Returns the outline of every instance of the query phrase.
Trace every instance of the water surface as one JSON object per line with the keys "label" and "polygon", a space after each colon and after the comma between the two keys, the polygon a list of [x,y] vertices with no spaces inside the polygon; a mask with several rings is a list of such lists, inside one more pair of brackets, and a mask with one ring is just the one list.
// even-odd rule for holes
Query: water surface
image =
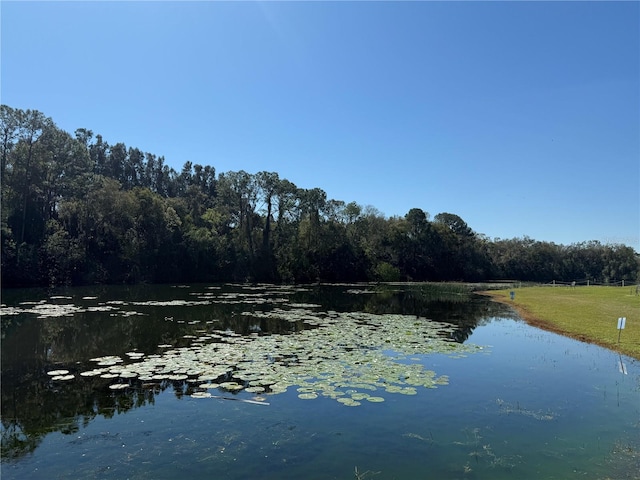
{"label": "water surface", "polygon": [[[2,343],[2,478],[216,478],[243,479],[456,478],[467,479],[532,478],[639,478],[640,410],[640,366],[634,359],[528,326],[506,307],[467,293],[462,287],[346,285],[336,286],[288,287],[225,285],[163,286],[78,288],[52,292],[29,290],[3,292]],[[97,368],[112,369],[126,375],[113,378],[80,375]],[[154,366],[149,378],[126,376],[127,369],[143,371],[144,364]],[[98,357],[119,356],[122,362],[100,368]],[[68,370],[73,379],[55,381],[54,370]],[[170,359],[185,362],[183,367],[161,372]],[[227,372],[216,379],[199,378],[219,368]],[[227,383],[227,387],[201,388],[205,383]],[[248,392],[263,381],[265,392]],[[208,398],[193,398],[198,392],[213,395]],[[115,383],[127,387],[121,390],[110,389]]]}

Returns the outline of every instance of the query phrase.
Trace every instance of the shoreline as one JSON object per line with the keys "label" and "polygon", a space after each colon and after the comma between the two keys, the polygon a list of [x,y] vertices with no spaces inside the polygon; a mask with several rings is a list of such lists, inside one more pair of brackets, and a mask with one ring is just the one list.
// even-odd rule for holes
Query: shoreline
{"label": "shoreline", "polygon": [[612,351],[619,354],[632,358],[636,360],[640,360],[640,355],[637,356],[630,353],[619,350],[615,345],[587,335],[568,331],[560,327],[552,321],[538,317],[533,314],[524,307],[515,303],[497,292],[489,291],[481,291],[474,293],[489,297],[494,301],[509,306],[528,324],[534,327],[580,341],[586,343],[594,344]]}

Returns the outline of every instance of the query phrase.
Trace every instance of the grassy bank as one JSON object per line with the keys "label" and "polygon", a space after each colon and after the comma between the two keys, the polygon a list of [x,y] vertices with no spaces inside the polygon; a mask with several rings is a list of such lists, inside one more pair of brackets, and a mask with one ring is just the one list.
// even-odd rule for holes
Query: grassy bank
{"label": "grassy bank", "polygon": [[[594,343],[630,356],[640,359],[640,296],[636,295],[635,287],[622,287],[586,286],[573,288],[563,287],[528,287],[515,289],[515,300],[510,300],[510,289],[482,292],[496,300],[513,306],[528,323],[541,328],[559,333],[587,342]],[[626,317],[626,327],[621,332],[619,344],[618,339],[617,321],[619,317]]]}

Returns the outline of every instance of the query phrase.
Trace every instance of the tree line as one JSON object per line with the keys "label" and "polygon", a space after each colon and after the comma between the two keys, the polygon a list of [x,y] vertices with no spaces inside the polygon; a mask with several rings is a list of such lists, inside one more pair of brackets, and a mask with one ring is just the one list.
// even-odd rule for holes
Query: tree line
{"label": "tree line", "polygon": [[321,188],[302,189],[273,172],[248,173],[242,170],[216,174],[215,168],[186,162],[180,172],[166,165],[164,158],[120,143],[110,144],[89,129],[79,128],[72,135],[58,128],[51,118],[36,110],[19,110],[2,104],[0,124],[1,160],[1,262],[3,287],[101,283],[258,281],[262,282],[441,281],[478,281],[507,279],[538,282],[588,280],[595,282],[637,281],[640,270],[638,254],[630,247],[591,241],[567,246],[525,238],[491,239],[473,231],[459,215],[443,212],[432,217],[420,208],[411,208],[406,215],[387,217],[372,206],[330,199]]}

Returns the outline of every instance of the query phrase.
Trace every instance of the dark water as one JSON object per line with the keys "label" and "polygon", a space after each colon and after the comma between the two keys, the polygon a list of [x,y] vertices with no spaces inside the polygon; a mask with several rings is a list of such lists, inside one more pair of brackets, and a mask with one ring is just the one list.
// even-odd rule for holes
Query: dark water
{"label": "dark water", "polygon": [[[160,286],[80,288],[51,292],[28,290],[3,292],[2,341],[2,478],[99,478],[344,479],[365,478],[388,479],[501,479],[640,478],[640,362],[603,349],[529,327],[506,308],[454,286],[320,286],[297,288],[227,285]],[[282,393],[250,393],[246,391],[208,390],[219,398],[191,398],[198,387],[194,374],[184,380],[105,379],[78,375],[96,367],[95,357],[118,356],[131,363],[128,352],[162,357],[170,344],[175,351],[188,351],[199,336],[216,332],[246,352],[262,337],[300,339],[319,325],[304,320],[306,313],[343,321],[342,312],[366,312],[359,324],[390,314],[412,315],[418,328],[431,320],[450,326],[433,334],[459,345],[483,346],[474,352],[443,353],[439,350],[396,356],[397,342],[364,347],[448,377],[448,383],[433,388],[415,387],[414,394],[389,393],[379,386],[369,394],[385,398],[381,403],[362,401],[352,408],[326,396],[304,401],[294,385]],[[74,379],[54,381],[51,370],[68,370]],[[280,310],[297,312],[286,319],[270,314]],[[114,382],[127,382],[126,390],[110,390]]]}

